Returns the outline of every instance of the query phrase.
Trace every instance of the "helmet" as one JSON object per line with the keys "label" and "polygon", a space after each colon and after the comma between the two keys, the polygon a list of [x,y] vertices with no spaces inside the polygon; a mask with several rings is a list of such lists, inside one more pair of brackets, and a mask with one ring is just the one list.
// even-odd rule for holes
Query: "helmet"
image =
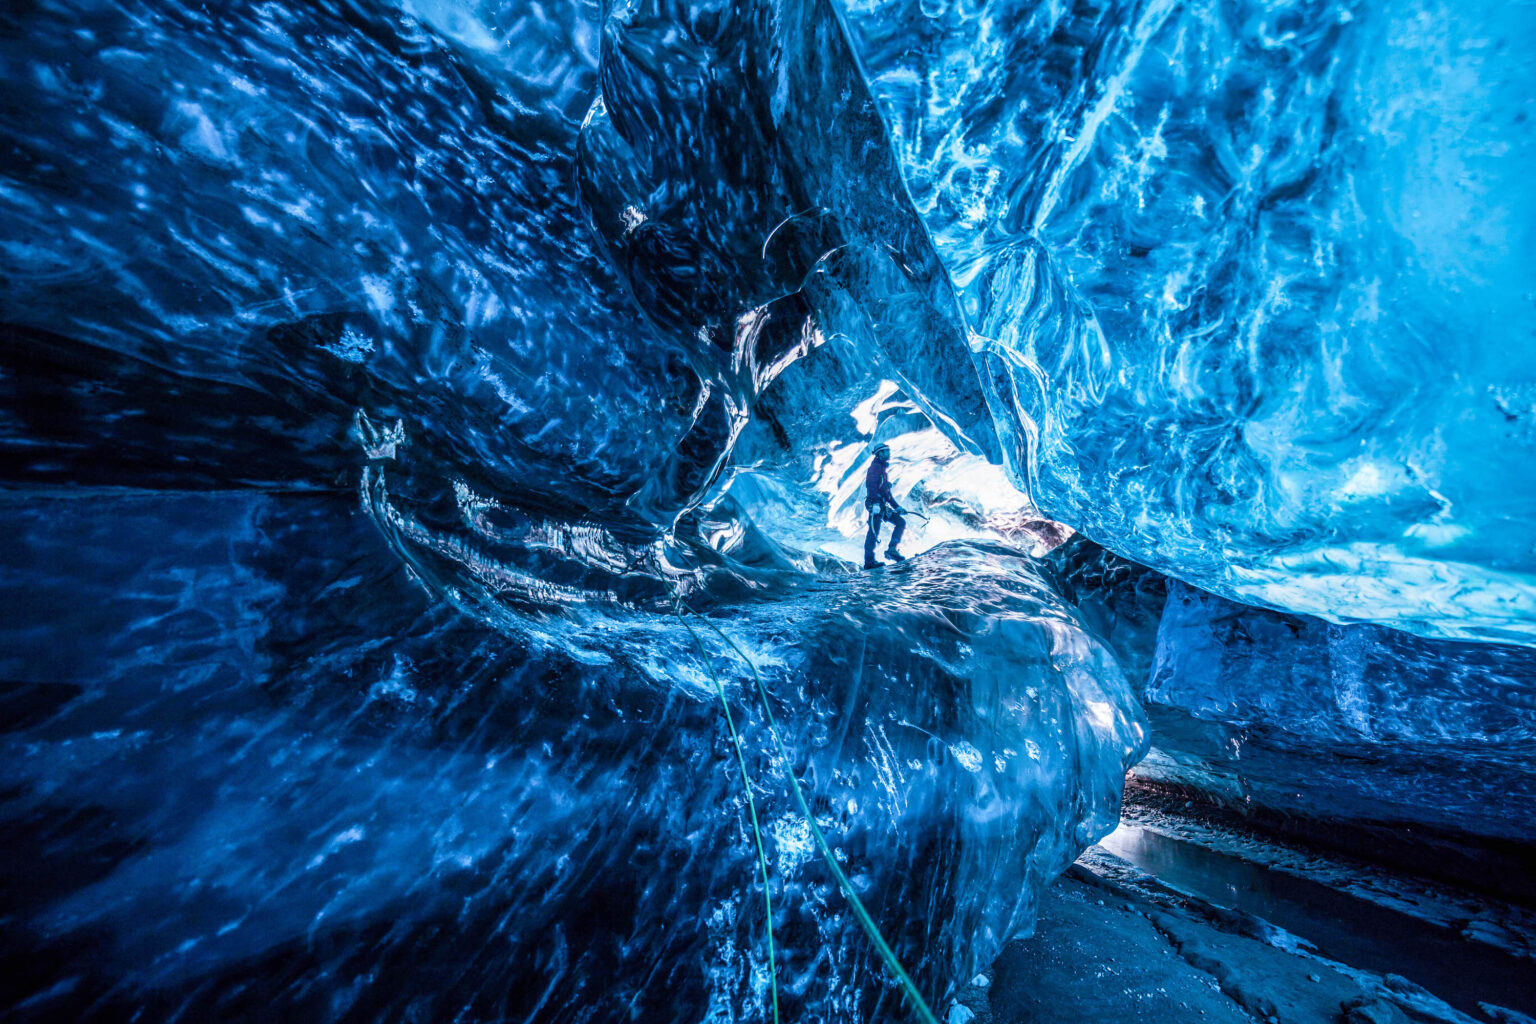
{"label": "helmet", "polygon": [[890,448],[888,444],[882,443],[875,448],[873,453],[875,457],[883,461],[888,460],[890,456]]}

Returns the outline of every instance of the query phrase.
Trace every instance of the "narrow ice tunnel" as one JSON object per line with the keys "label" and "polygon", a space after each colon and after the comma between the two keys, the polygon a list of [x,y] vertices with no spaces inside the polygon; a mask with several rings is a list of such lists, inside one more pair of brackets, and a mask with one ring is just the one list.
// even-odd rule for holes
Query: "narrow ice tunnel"
{"label": "narrow ice tunnel", "polygon": [[[10,541],[0,549],[0,1016],[15,1020],[1068,1021],[1090,1014],[1045,963],[1097,964],[1107,943],[1072,957],[1070,924],[1127,941],[1138,964],[1174,955],[1235,1019],[1511,1021],[1536,1011],[1518,981],[1536,946],[1536,473],[1536,195],[1520,175],[1536,156],[1536,7],[1407,2],[1013,4],[964,0],[556,3],[338,0],[252,5],[45,0],[0,11],[0,520]],[[1384,874],[1349,896],[1404,907],[1502,961],[1447,993],[1404,946],[1357,964],[1272,921],[1278,910],[1184,880],[1220,871],[1135,861],[1181,828],[1290,872],[1286,843]],[[1341,969],[1320,1001],[1265,996],[1200,927]],[[905,561],[866,567],[867,470],[884,444]],[[1091,1013],[1130,1021],[1129,1000]]]}

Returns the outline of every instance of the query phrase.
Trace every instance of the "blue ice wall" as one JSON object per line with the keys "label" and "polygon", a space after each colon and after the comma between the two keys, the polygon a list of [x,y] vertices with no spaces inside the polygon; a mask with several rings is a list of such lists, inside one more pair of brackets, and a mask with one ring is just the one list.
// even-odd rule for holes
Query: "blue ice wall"
{"label": "blue ice wall", "polygon": [[[789,791],[793,772],[836,861],[934,1007],[1031,923],[1035,896],[1084,846],[1114,826],[1124,769],[1145,750],[1145,724],[1120,667],[1026,552],[1001,542],[968,482],[1001,453],[943,266],[910,202],[836,9],[817,2],[746,8],[41,3],[3,13],[0,195],[0,523],[0,840],[6,852],[0,944],[8,966],[0,1003],[19,1019],[667,1019],[770,1020],[773,994],[793,1020],[881,1019],[912,1012],[856,921]],[[882,576],[863,576],[826,549],[829,493],[852,505],[860,453],[876,435],[925,438],[966,535]],[[748,793],[761,825],[767,880],[758,863]]]}
{"label": "blue ice wall", "polygon": [[1528,271],[1536,255],[1536,207],[1524,177],[1536,152],[1536,62],[1524,42],[1536,35],[1536,15],[1528,5],[1459,5],[1428,0],[1378,2],[1010,4],[860,0],[847,13],[914,201],[958,291],[982,366],[996,368],[999,435],[1027,446],[1033,496],[1043,509],[1124,555],[1231,598],[1335,619],[1376,621],[1426,635],[1530,643],[1536,623],[1536,476],[1536,314]]}
{"label": "blue ice wall", "polygon": [[[1257,813],[1271,826],[1335,840],[1367,856],[1389,845],[1418,865],[1456,851],[1463,884],[1486,884],[1489,868],[1469,867],[1490,844],[1528,857],[1536,797],[1536,652],[1522,646],[1426,638],[1371,624],[1342,624],[1232,602],[1130,562],[1078,535],[1043,559],[1057,587],[1095,634],[1106,640],[1140,696],[1152,727],[1152,748],[1131,773],[1138,779],[1172,786],[1243,814]],[[1521,891],[1519,879],[1507,879],[1509,892]]]}
{"label": "blue ice wall", "polygon": [[[934,1005],[1031,921],[1036,893],[1117,818],[1122,769],[1144,742],[1131,697],[1109,653],[1079,626],[1024,554],[951,545],[899,577],[803,577],[748,604],[717,605],[696,621],[704,649],[677,616],[636,610],[589,621],[526,617],[518,634],[463,614],[409,578],[370,520],[336,496],[138,491],[7,498],[0,515],[13,542],[0,565],[9,611],[0,632],[6,912],[7,1003],[42,1018],[239,1017],[616,1020],[630,1015],[768,1019],[770,970],[747,799],[719,701],[730,702],[769,862],[780,1009],[800,1020],[840,1020],[909,1012],[848,910],[785,786],[784,771],[797,771],[846,874]],[[780,761],[747,667],[726,636],[761,670],[790,762]]]}
{"label": "blue ice wall", "polygon": [[[1194,749],[1179,777],[1297,809],[1416,821],[1528,842],[1498,809],[1529,794],[1532,486],[1531,243],[1529,8],[1319,4],[661,3],[45,3],[0,12],[0,519],[11,542],[0,553],[0,836],[5,842],[4,1005],[22,1018],[130,1016],[611,1020],[674,1014],[763,1021],[775,990],[795,1020],[884,1019],[905,1011],[789,794],[793,772],[852,885],[935,1006],[1031,921],[1037,891],[1115,821],[1123,773],[1148,746],[1139,687],[1159,718],[1208,726],[1247,761]],[[898,498],[927,513],[907,565],[858,576],[862,473],[874,442],[893,443]],[[1338,772],[1292,787],[1309,764],[1360,765],[1359,751],[1403,773]],[[1150,570],[1078,546],[1038,561],[1073,528]],[[763,892],[772,897],[776,961],[768,962]],[[764,883],[746,794],[763,825]]]}
{"label": "blue ice wall", "polygon": [[1371,625],[1341,625],[1239,605],[1175,582],[1161,617],[1144,700],[1156,726],[1159,750],[1135,769],[1139,776],[1201,789],[1239,807],[1254,805],[1308,818],[1393,824],[1413,833],[1414,826],[1528,844],[1536,840],[1536,655],[1527,648],[1496,644],[1437,641]]}

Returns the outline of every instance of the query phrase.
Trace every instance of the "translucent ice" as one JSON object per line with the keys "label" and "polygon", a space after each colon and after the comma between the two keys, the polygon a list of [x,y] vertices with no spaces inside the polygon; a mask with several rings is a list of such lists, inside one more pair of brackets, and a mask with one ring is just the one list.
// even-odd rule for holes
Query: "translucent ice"
{"label": "translucent ice", "polygon": [[1002,372],[999,436],[1029,446],[1034,496],[1043,509],[1119,552],[1226,596],[1335,618],[1375,620],[1425,634],[1529,642],[1536,634],[1536,474],[1536,310],[1529,270],[1536,257],[1536,201],[1524,178],[1536,154],[1536,61],[1525,42],[1536,35],[1536,10],[1526,4],[1467,7],[1442,2],[1122,3],[1083,5],[857,0],[848,15],[913,195],[961,298],[982,366]]}
{"label": "translucent ice", "polygon": [[[715,678],[739,733],[768,857],[780,1006],[795,1020],[870,1019],[898,998],[816,850],[786,785],[794,770],[845,872],[933,1006],[995,955],[1004,939],[1030,924],[1036,892],[1116,822],[1122,771],[1144,748],[1143,725],[1113,660],[1058,601],[1026,555],[957,544],[887,577],[805,575],[692,619],[705,651],[674,614],[640,611],[554,620],[525,617],[517,631],[494,632],[413,585],[369,522],[335,496],[137,493],[4,503],[0,583],[31,592],[0,624],[5,732],[0,736],[1,830],[13,859],[6,882],[8,993],[56,1016],[180,1011],[197,1017],[268,1016],[585,1020],[711,1012],[721,1020],[770,1020],[766,924],[744,790]],[[762,671],[789,760],[779,759],[746,665],[727,637]]]}
{"label": "translucent ice", "polygon": [[[0,342],[3,617],[0,829],[22,872],[4,891],[6,998],[50,1013],[567,1020],[664,1016],[764,1020],[771,983],[748,791],[765,839],[781,999],[795,1020],[885,1019],[896,999],[785,786],[798,777],[843,869],[934,1006],[1030,921],[1034,894],[1114,821],[1122,773],[1146,743],[1125,665],[1140,676],[1162,576],[1109,577],[1083,542],[1047,567],[1032,558],[1071,532],[1039,516],[1031,500],[1108,548],[1232,597],[1450,637],[1528,641],[1536,631],[1529,188],[1531,66],[1528,6],[1448,14],[1433,4],[1062,4],[757,2],[202,4],[47,0],[0,14]],[[1488,774],[1529,753],[1526,668],[1369,627],[1297,626],[1178,588],[1159,631],[1153,699],[1195,718],[1332,750],[1421,751]],[[874,441],[894,443],[898,498],[929,515],[908,565],[856,576],[862,470]],[[746,664],[716,625],[761,668],[787,747],[778,751]],[[1491,816],[1491,788],[1442,805]],[[1125,616],[1102,595],[1122,583],[1135,593]],[[1248,614],[1266,642],[1243,647]]]}
{"label": "translucent ice", "polygon": [[[0,453],[3,619],[0,623],[0,833],[17,866],[3,891],[4,1005],[53,1016],[464,1020],[768,1019],[771,995],[762,886],[740,768],[715,677],[736,727],[767,854],[779,996],[788,1020],[884,1019],[899,999],[785,788],[794,772],[853,887],[935,1008],[1030,921],[1036,892],[1114,822],[1124,770],[1145,747],[1144,724],[1120,668],[1020,550],[990,540],[1035,538],[1037,518],[996,467],[1003,457],[954,293],[906,191],[837,10],[825,1],[770,5],[282,4],[81,3],[7,10],[1,35],[0,296]],[[929,509],[945,544],[883,576],[852,575],[837,553],[859,527],[858,475],[874,438],[898,441],[900,497]],[[745,662],[710,626],[738,642],[762,672],[787,750],[779,754]],[[702,653],[677,614],[681,601],[699,610]]]}

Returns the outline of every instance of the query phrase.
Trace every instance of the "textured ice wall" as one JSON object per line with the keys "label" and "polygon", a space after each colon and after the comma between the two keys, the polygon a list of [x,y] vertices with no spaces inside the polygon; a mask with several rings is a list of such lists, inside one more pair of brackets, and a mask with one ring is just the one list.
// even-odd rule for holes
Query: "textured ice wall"
{"label": "textured ice wall", "polygon": [[1223,595],[1342,620],[1365,619],[1431,635],[1529,642],[1536,630],[1536,475],[1536,310],[1529,269],[1536,257],[1536,201],[1524,178],[1536,152],[1536,61],[1525,42],[1536,35],[1536,10],[1527,4],[1462,6],[1429,0],[1386,2],[1017,4],[896,0],[850,3],[848,14],[915,202],[957,287],[984,366],[1007,367],[1000,436],[1032,445],[1031,484],[1040,507],[1119,552]]}
{"label": "textured ice wall", "polygon": [[[212,444],[170,423],[177,401],[155,420],[166,442],[235,452],[213,476],[240,481],[240,458],[265,459],[274,443],[324,455],[246,480],[333,485],[349,419],[361,408],[391,426],[415,405],[403,424],[426,461],[450,454],[475,482],[535,505],[579,506],[618,526],[647,518],[621,505],[645,481],[667,494],[691,492],[697,471],[669,450],[688,427],[693,396],[680,359],[633,310],[591,242],[573,185],[576,131],[595,84],[595,36],[578,6],[547,11],[512,4],[477,19],[433,8],[463,39],[450,42],[421,20],[384,5],[44,4],[8,11],[0,39],[13,106],[6,111],[2,319],[85,344],[112,374],[160,371],[187,381],[166,397],[201,403],[209,391],[270,399],[261,416],[229,425]],[[103,448],[143,446],[135,420],[113,414],[114,394],[79,389],[59,397],[93,419],[89,430],[34,403],[21,432],[69,440],[48,450],[16,440],[7,447],[25,471],[66,480],[97,472]],[[89,360],[45,341],[27,348],[38,382]],[[619,426],[644,416],[655,440],[640,444]]]}
{"label": "textured ice wall", "polygon": [[[741,779],[710,668],[724,683],[750,776],[769,861],[781,1012],[800,1021],[897,1016],[899,995],[854,923],[788,792],[784,771],[797,771],[841,865],[932,1003],[990,961],[1007,935],[1030,922],[1036,892],[1116,821],[1123,763],[1139,755],[1144,735],[1115,662],[1063,607],[1027,557],[1007,550],[952,545],[897,577],[802,578],[751,603],[716,605],[699,622],[708,661],[675,616],[635,612],[594,621],[525,619],[520,635],[494,631],[411,582],[369,521],[336,496],[134,491],[6,500],[0,520],[12,540],[0,562],[8,613],[0,629],[0,782],[3,786],[5,1005],[41,1019],[122,1019],[138,1010],[156,1017],[475,1020],[770,1019],[763,901]],[[745,665],[705,622],[723,628],[761,667],[790,760],[778,759]]]}
{"label": "textured ice wall", "polygon": [[[766,832],[784,1005],[800,1020],[894,1016],[897,995],[805,838],[783,785],[797,771],[848,873],[926,995],[937,1003],[1031,918],[1033,894],[1114,821],[1123,767],[1141,755],[1145,728],[1116,663],[1016,549],[953,543],[877,581],[814,551],[872,436],[922,436],[961,492],[996,445],[943,269],[910,207],[834,8],[822,3],[605,11],[559,6],[93,4],[39,3],[2,13],[0,169],[0,481],[4,482],[0,680],[4,905],[5,1006],[24,1018],[129,1016],[594,1020],[689,1015],[758,1021],[769,1012],[761,893],[732,745],[707,671],[670,607],[681,594],[744,645],[764,668],[790,757],[771,751],[739,660],[707,640],[738,725]],[[751,480],[733,475],[729,454],[744,445],[761,465]]]}
{"label": "textured ice wall", "polygon": [[1385,836],[1405,848],[1442,839],[1471,847],[1490,840],[1530,845],[1536,838],[1530,826],[1536,800],[1536,655],[1529,647],[1421,637],[1370,624],[1343,624],[1234,603],[1135,565],[1079,535],[1045,558],[1058,588],[1091,630],[1110,644],[1149,716],[1152,747],[1133,775],[1194,789],[1231,808],[1272,812],[1272,825],[1323,822],[1316,834],[1345,835],[1361,827],[1383,827]]}

